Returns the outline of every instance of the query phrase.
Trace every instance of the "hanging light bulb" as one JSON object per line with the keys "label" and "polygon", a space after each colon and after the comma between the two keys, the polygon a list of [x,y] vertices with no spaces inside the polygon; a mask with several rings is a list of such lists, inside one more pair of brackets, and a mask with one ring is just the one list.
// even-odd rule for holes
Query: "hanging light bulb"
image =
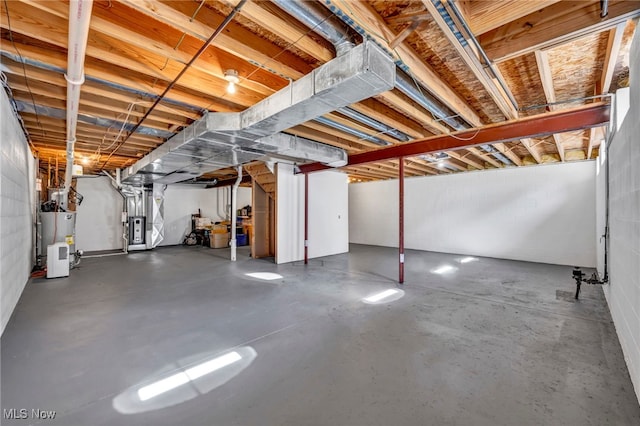
{"label": "hanging light bulb", "polygon": [[81,161],[82,161],[82,164],[87,165],[90,163],[90,159],[89,158],[85,156],[86,157],[83,157]]}
{"label": "hanging light bulb", "polygon": [[229,83],[227,87],[227,93],[232,94],[236,93],[236,87],[235,85],[239,82],[239,78],[238,73],[235,69],[229,69],[224,72],[224,77]]}

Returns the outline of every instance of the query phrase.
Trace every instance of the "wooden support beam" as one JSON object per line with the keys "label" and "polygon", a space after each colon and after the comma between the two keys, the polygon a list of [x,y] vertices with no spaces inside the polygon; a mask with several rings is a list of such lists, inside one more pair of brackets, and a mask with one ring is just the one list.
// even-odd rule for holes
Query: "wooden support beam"
{"label": "wooden support beam", "polygon": [[[93,12],[91,19],[91,30],[95,31],[123,42],[169,59],[183,65],[188,63],[197,49],[187,52],[153,38],[148,37],[141,32],[133,31],[121,25],[117,25],[99,15],[105,14],[100,8],[96,8]],[[209,46],[208,50],[190,67],[217,78],[223,78],[224,71],[220,63],[232,63],[234,58],[225,52],[216,52],[215,46]],[[65,4],[60,2],[38,2],[31,0],[20,0],[61,18],[67,19],[69,7]],[[275,92],[274,88],[250,79],[241,79],[237,86],[247,88],[263,95],[268,96]],[[286,81],[282,79],[270,82],[280,87],[286,86]],[[259,70],[263,75],[267,71]],[[270,77],[262,76],[263,80]],[[275,77],[271,74],[271,80]]]}
{"label": "wooden support beam", "polygon": [[412,22],[399,33],[389,42],[389,48],[394,49],[399,45],[410,35],[417,30],[420,25],[425,21],[422,20],[415,20]]}
{"label": "wooden support beam", "polygon": [[523,164],[522,159],[510,149],[504,145],[505,144],[501,142],[499,143],[494,143],[493,145],[498,151],[504,155],[510,160],[517,166],[522,166]]}
{"label": "wooden support beam", "polygon": [[615,27],[609,30],[607,48],[602,72],[599,84],[599,89],[596,94],[603,94],[608,93],[612,82],[613,74],[619,54],[623,36],[627,23],[627,21],[619,24]]}
{"label": "wooden support beam", "polygon": [[[264,40],[239,25],[231,23],[228,31],[221,33],[216,39],[216,46],[243,59],[252,63],[263,64],[268,69],[295,80],[301,77],[310,70],[301,71],[286,64],[297,64],[302,62],[288,52],[283,53],[279,47]],[[186,6],[185,2],[171,2],[166,4],[156,0],[121,0],[127,6],[151,17],[161,24],[169,25],[178,30],[203,41],[207,40],[217,25],[221,22],[223,18],[216,16],[206,8],[202,8],[198,15],[198,19],[192,19],[180,9]],[[279,55],[279,60],[272,59],[275,55]],[[200,19],[204,19],[208,24],[203,23]]]}
{"label": "wooden support beam", "polygon": [[382,17],[366,2],[356,2],[349,0],[332,0],[330,9],[341,16],[349,18],[353,20],[354,25],[358,25],[386,49],[402,60],[409,68],[414,77],[426,87],[446,105],[474,126],[481,126],[482,123],[477,113],[427,64],[406,44],[399,44],[395,50],[390,48],[389,43],[395,36],[393,32],[387,25]]}
{"label": "wooden support beam", "polygon": [[[344,118],[335,113],[327,113],[325,117],[340,124],[344,125],[355,130],[362,132],[370,136],[375,137],[386,142],[393,145],[399,143],[398,140],[385,134],[354,121],[353,120]],[[381,146],[369,141],[365,139],[361,140],[371,143],[373,147]]]}
{"label": "wooden support beam", "polygon": [[[602,103],[597,103],[575,108],[562,110],[489,125],[478,129],[473,129],[457,132],[452,135],[439,135],[428,138],[369,152],[349,155],[348,165],[356,165],[396,158],[416,156],[422,154],[439,152],[459,148],[471,147],[486,144],[493,144],[526,138],[546,136],[550,134],[574,131],[604,125],[610,121],[610,106]],[[300,166],[300,173],[306,173],[330,168],[320,163],[313,163]]]}
{"label": "wooden support beam", "polygon": [[500,27],[519,18],[539,11],[544,8],[556,3],[560,0],[502,0],[500,1],[472,1],[467,3],[465,8],[467,21],[474,34],[478,35]]}
{"label": "wooden support beam", "polygon": [[[542,83],[543,89],[547,103],[552,103],[556,102],[555,90],[553,84],[553,79],[550,67],[547,52],[538,49],[535,53],[536,60],[540,77]],[[559,156],[563,163],[565,160],[565,151],[563,143],[563,136],[559,134],[554,134],[553,136]],[[550,106],[549,109],[554,110],[556,106]]]}
{"label": "wooden support beam", "polygon": [[[104,62],[87,56],[84,67],[86,76],[96,78],[130,88],[158,95],[162,92],[164,87],[157,84],[157,80],[151,76],[131,71],[117,65],[105,66]],[[66,53],[19,42],[13,43],[3,43],[2,49],[14,55],[19,56],[62,69],[66,69],[67,63]],[[175,87],[170,93],[170,98],[204,109],[213,109],[223,112],[235,112],[243,109],[227,101],[222,101],[199,90],[206,90],[201,85],[199,89],[186,91]]]}
{"label": "wooden support beam", "polygon": [[[244,5],[241,11],[241,15],[282,38],[289,43],[294,45],[299,49],[313,57],[317,58],[324,62],[330,61],[335,55],[333,51],[317,43],[308,33],[308,29],[293,25],[290,19],[281,18],[261,7],[257,1],[249,0]],[[224,0],[230,7],[234,7],[238,4],[240,0]]]}
{"label": "wooden support beam", "polygon": [[421,126],[406,115],[400,114],[396,110],[389,107],[375,99],[371,98],[349,106],[353,109],[374,119],[384,123],[406,134],[412,138],[422,138],[433,135],[427,131]]}
{"label": "wooden support beam", "polygon": [[590,129],[588,145],[585,153],[586,155],[586,159],[591,159],[594,147],[600,144],[600,140],[603,140],[605,137],[606,127],[594,127]]}
{"label": "wooden support beam", "polygon": [[446,126],[435,120],[431,114],[416,106],[404,98],[398,93],[398,92],[394,91],[389,91],[377,96],[377,98],[383,99],[399,111],[416,120],[420,123],[429,131],[436,134],[439,133],[447,133],[450,131]]}
{"label": "wooden support beam", "polygon": [[[183,65],[170,60],[166,61],[165,57],[131,45],[115,38],[94,32],[90,34],[90,41],[87,45],[86,56],[102,61],[102,67],[105,68],[105,63],[118,67],[125,67],[130,70],[156,78],[169,83],[183,69]],[[13,31],[45,42],[66,49],[68,41],[67,28],[67,21],[60,17],[23,3],[17,2],[11,2],[11,27]],[[222,76],[216,77],[192,68],[180,78],[180,85],[198,92],[204,90],[219,97],[225,95],[228,83]],[[239,87],[234,96],[234,102],[245,107],[253,105],[263,99],[265,95],[244,87]],[[3,13],[1,26],[8,29],[8,21]],[[38,22],[42,25],[33,25],[34,21]]]}
{"label": "wooden support beam", "polygon": [[499,162],[489,153],[481,151],[477,148],[473,147],[468,147],[467,150],[477,157],[497,168],[499,168],[503,167],[503,164]]}
{"label": "wooden support beam", "polygon": [[[20,82],[24,82],[24,73],[26,73],[29,82],[38,81],[57,86],[64,89],[66,94],[66,81],[62,73],[58,73],[37,68],[26,64],[24,71],[21,64],[6,58],[2,58],[4,70],[10,80]],[[120,91],[93,81],[86,81],[82,87],[82,92],[127,103],[128,104],[141,101],[140,97],[132,93]],[[191,109],[183,108],[166,103],[160,103],[155,107],[159,111],[195,120],[201,117],[200,114]],[[149,103],[154,98],[148,97]]]}
{"label": "wooden support beam", "polygon": [[479,170],[485,169],[483,168],[485,167],[481,164],[468,157],[468,155],[461,154],[457,152],[453,151],[446,151],[445,153],[450,157],[467,164]]}
{"label": "wooden support beam", "polygon": [[520,140],[520,142],[527,150],[531,155],[534,160],[539,164],[542,163],[542,159],[540,153],[536,147],[535,148],[535,143],[532,139],[528,138],[525,138]]}
{"label": "wooden support beam", "polygon": [[525,16],[479,36],[479,40],[489,58],[497,62],[507,60],[528,53],[564,43],[587,35],[610,29],[627,20],[640,16],[640,10],[637,1],[609,0],[608,17],[600,18],[600,1],[561,1],[542,10]]}
{"label": "wooden support beam", "polygon": [[471,55],[469,51],[463,46],[439,12],[432,0],[422,0],[422,2],[431,15],[433,20],[438,26],[449,42],[457,52],[460,58],[472,72],[487,92],[498,108],[507,119],[513,119],[518,118],[518,113],[508,96],[502,88],[498,86],[497,81],[492,78],[487,72],[485,68],[476,55]]}

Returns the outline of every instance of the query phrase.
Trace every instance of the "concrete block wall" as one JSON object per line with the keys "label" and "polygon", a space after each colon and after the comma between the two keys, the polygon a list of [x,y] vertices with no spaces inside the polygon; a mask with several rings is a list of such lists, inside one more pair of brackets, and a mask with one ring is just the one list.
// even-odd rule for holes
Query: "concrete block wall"
{"label": "concrete block wall", "polygon": [[8,96],[3,89],[0,89],[0,224],[0,315],[1,327],[0,332],[4,330],[28,280],[33,263],[34,229],[35,178],[34,161],[22,130],[11,108]]}
{"label": "concrete block wall", "polygon": [[[405,178],[405,247],[411,249],[576,266],[594,267],[596,263],[595,236],[596,232],[595,211],[595,161],[587,161],[516,168],[518,167],[439,176]],[[398,247],[398,180],[353,184],[349,188],[349,235],[351,243]]]}
{"label": "concrete block wall", "polygon": [[640,134],[640,121],[638,117],[640,113],[640,39],[636,32],[631,51],[630,75],[631,91],[630,108],[621,126],[610,142],[608,155],[609,167],[609,224],[610,228],[609,259],[609,270],[610,282],[604,288],[616,329],[637,395],[640,402],[640,142],[638,138]]}

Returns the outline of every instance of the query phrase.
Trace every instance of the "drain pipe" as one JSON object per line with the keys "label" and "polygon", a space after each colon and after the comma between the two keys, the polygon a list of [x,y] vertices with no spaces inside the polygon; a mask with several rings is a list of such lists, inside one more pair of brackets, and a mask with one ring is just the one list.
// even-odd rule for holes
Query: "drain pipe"
{"label": "drain pipe", "polygon": [[237,191],[242,179],[242,165],[237,166],[237,173],[238,175],[236,181],[233,186],[232,194],[231,207],[231,245],[230,243],[231,251],[231,261],[236,261],[237,243],[236,235],[237,215]]}
{"label": "drain pipe", "polygon": [[67,85],[66,144],[66,152],[67,162],[65,171],[64,194],[65,202],[68,202],[68,195],[72,181],[72,170],[74,159],[74,147],[76,140],[76,131],[79,109],[81,86],[84,82],[84,62],[91,16],[93,0],[71,0],[69,8],[68,62],[65,77]]}

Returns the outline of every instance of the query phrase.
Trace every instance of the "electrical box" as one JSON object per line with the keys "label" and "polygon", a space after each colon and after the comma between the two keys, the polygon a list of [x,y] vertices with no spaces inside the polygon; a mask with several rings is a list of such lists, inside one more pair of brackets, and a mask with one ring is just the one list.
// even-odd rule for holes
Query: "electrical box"
{"label": "electrical box", "polygon": [[69,268],[70,264],[69,253],[69,246],[65,243],[55,243],[47,246],[47,278],[65,277],[69,276]]}

